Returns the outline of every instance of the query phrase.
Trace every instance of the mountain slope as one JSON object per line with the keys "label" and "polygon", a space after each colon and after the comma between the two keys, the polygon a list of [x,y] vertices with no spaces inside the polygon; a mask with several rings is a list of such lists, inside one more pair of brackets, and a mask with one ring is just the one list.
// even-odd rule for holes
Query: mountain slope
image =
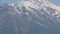
{"label": "mountain slope", "polygon": [[[12,4],[8,4],[0,5],[0,34],[60,34],[60,12],[59,7],[54,5],[55,4],[51,4],[50,2],[47,1],[49,0],[25,0]],[[55,6],[53,7],[50,6]]]}

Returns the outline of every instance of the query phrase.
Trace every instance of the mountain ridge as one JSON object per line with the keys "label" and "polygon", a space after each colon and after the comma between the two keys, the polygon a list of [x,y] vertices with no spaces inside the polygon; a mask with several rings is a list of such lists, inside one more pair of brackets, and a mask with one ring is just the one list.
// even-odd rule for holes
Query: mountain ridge
{"label": "mountain ridge", "polygon": [[[29,1],[29,0],[24,0],[17,3],[12,3],[12,4],[4,4],[4,5],[0,5],[0,30],[1,31],[0,34],[60,34],[60,11],[56,8],[57,6],[54,5],[55,7],[51,7],[52,5],[51,6],[45,3],[47,0],[36,0],[33,3],[32,0]],[[36,1],[39,1],[39,2],[36,2]],[[44,1],[42,2],[42,1]],[[40,1],[41,1],[41,2]],[[36,2],[36,3],[35,3]],[[44,3],[43,3],[44,2]]]}

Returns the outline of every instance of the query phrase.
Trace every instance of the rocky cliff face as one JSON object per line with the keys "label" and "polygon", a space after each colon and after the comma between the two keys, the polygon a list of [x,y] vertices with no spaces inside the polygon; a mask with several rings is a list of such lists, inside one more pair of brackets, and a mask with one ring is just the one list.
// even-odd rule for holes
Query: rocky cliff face
{"label": "rocky cliff face", "polygon": [[[49,3],[48,0],[25,0],[21,1],[17,3],[12,4],[8,4],[0,5],[0,34],[60,34],[60,12],[59,7],[54,5],[54,4]],[[53,7],[50,6],[55,6]]]}

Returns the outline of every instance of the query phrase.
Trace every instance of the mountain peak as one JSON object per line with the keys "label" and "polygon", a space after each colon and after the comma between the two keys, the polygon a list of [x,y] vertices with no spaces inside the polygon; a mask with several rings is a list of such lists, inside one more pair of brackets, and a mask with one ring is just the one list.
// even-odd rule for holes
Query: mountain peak
{"label": "mountain peak", "polygon": [[48,2],[48,0],[22,0],[16,3],[10,4],[8,4],[0,5],[0,32],[1,30],[0,34],[59,34],[60,32],[60,14],[58,10],[59,10],[59,7],[53,4]]}
{"label": "mountain peak", "polygon": [[[57,10],[60,11],[60,7],[57,6],[47,0],[22,0],[20,1],[16,3],[15,2],[15,6],[21,7],[22,6],[35,8],[40,9],[42,7],[46,6],[49,7],[50,7]],[[43,6],[43,5],[44,5],[45,6]],[[52,7],[52,6],[53,6],[54,7]]]}
{"label": "mountain peak", "polygon": [[[38,3],[36,4],[40,3],[38,4],[42,3],[46,4],[48,1],[49,0],[20,0],[19,2],[25,1],[29,1],[34,3]],[[17,3],[18,3],[18,2],[17,1]]]}
{"label": "mountain peak", "polygon": [[15,3],[15,6],[21,7],[22,6],[35,8],[40,9],[42,7],[44,6],[42,5],[49,6],[47,4],[48,0],[22,0],[22,1]]}

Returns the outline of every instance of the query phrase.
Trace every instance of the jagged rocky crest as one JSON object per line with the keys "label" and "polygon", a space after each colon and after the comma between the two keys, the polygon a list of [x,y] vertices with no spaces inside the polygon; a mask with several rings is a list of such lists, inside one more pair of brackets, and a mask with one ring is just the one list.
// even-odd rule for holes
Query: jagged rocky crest
{"label": "jagged rocky crest", "polygon": [[[54,4],[49,3],[48,0],[25,0],[21,1],[17,3],[12,4],[8,4],[0,5],[0,34],[60,34],[60,12],[59,7],[54,5]],[[53,7],[50,6],[55,6]]]}

